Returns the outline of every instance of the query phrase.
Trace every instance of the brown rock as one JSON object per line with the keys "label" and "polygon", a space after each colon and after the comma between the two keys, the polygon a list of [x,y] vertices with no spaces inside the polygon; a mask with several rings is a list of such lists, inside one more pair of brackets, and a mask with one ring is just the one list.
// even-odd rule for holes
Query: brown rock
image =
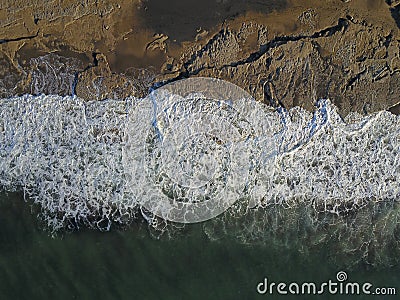
{"label": "brown rock", "polygon": [[[298,104],[312,111],[316,99],[329,98],[338,105],[343,116],[353,110],[364,113],[396,107],[399,102],[400,71],[398,1],[347,1],[331,0],[327,1],[307,0],[270,1],[266,5],[253,0],[245,3],[226,1],[200,3],[196,1],[178,1],[168,5],[162,1],[122,1],[118,4],[112,1],[63,1],[61,5],[53,1],[22,0],[0,3],[0,97],[26,93],[40,93],[75,94],[86,99],[123,98],[131,95],[144,96],[152,86],[192,76],[208,76],[221,78],[237,84],[250,92],[260,101],[289,108]],[[201,9],[207,4],[209,9]]]}

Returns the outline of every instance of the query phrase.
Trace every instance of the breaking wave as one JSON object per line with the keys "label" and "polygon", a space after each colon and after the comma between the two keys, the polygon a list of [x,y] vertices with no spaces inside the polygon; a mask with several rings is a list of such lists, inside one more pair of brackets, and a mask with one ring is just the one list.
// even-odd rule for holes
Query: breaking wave
{"label": "breaking wave", "polygon": [[[164,222],[160,217],[174,221],[187,222],[212,219],[204,223],[204,229],[209,238],[216,239],[230,233],[246,243],[265,241],[282,246],[290,242],[309,247],[337,239],[343,241],[341,249],[348,252],[361,251],[364,256],[384,257],[382,251],[392,252],[385,256],[393,259],[399,249],[400,231],[400,124],[399,117],[385,111],[365,116],[353,113],[342,119],[330,100],[319,100],[315,113],[310,113],[298,107],[288,110],[275,110],[247,98],[217,101],[205,96],[201,91],[184,96],[164,90],[143,99],[129,98],[122,100],[85,101],[76,97],[44,96],[23,96],[0,100],[0,187],[7,191],[23,190],[28,200],[39,205],[42,218],[53,231],[84,226],[108,230],[112,224],[128,224],[139,217],[155,227]],[[196,207],[205,205],[196,217],[187,212],[180,216],[178,210],[188,204]],[[212,212],[204,216],[204,211]]]}

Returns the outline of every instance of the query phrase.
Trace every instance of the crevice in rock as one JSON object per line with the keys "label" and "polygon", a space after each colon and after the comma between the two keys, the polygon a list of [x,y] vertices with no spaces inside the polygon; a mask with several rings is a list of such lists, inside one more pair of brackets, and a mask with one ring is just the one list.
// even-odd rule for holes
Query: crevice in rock
{"label": "crevice in rock", "polygon": [[369,24],[364,20],[358,20],[352,16],[350,15],[346,15],[346,19],[352,23],[353,24],[358,25],[362,25],[362,26],[371,28],[374,26],[370,24]]}
{"label": "crevice in rock", "polygon": [[390,9],[391,14],[396,23],[396,25],[397,25],[399,29],[400,27],[400,4],[397,5],[391,8]]}
{"label": "crevice in rock", "polygon": [[15,42],[28,39],[32,39],[37,37],[39,33],[39,31],[37,31],[35,35],[25,36],[20,37],[16,38],[8,39],[0,39],[0,44],[3,44],[11,42]]}
{"label": "crevice in rock", "polygon": [[385,37],[385,39],[384,43],[383,43],[386,48],[388,48],[393,38],[393,34],[392,32],[388,34],[389,35]]}
{"label": "crevice in rock", "polygon": [[[251,54],[246,58],[242,60],[225,65],[223,65],[220,69],[228,67],[238,67],[238,66],[254,62],[261,58],[262,56],[270,50],[281,46],[290,42],[294,42],[299,41],[305,39],[315,39],[323,37],[329,37],[343,30],[346,30],[348,26],[348,22],[346,19],[340,18],[337,25],[330,27],[314,33],[311,35],[287,36],[280,36],[276,37],[266,44],[265,45],[261,45],[259,51],[255,52]],[[201,68],[193,72],[189,75],[195,75],[204,69],[208,68]]]}
{"label": "crevice in rock", "polygon": [[263,86],[264,102],[275,108],[280,107],[284,108],[286,109],[284,104],[277,98],[275,92],[275,88],[273,84],[270,80],[268,80],[262,83]]}
{"label": "crevice in rock", "polygon": [[[331,36],[339,32],[347,29],[348,25],[348,20],[340,18],[337,25],[326,28],[310,35],[290,36],[280,36],[276,37],[265,45],[261,45],[259,51],[252,53],[246,58],[242,60],[221,66],[219,70],[230,67],[236,67],[254,62],[261,58],[266,53],[271,49],[279,47],[290,42],[294,42],[306,39],[314,39]],[[191,57],[184,65],[185,70],[181,72],[175,77],[167,80],[154,83],[150,89],[151,90],[181,79],[189,78],[190,76],[194,76],[200,73],[201,71],[209,69],[215,69],[215,67],[202,67],[196,70],[192,71],[189,70],[190,64],[194,62],[197,57],[201,57],[205,51],[210,48],[214,41],[216,41],[220,36],[225,34],[226,30],[224,28],[212,37],[203,48],[191,56]],[[280,100],[278,102],[282,107],[283,105]]]}
{"label": "crevice in rock", "polygon": [[360,72],[350,79],[346,85],[345,89],[347,90],[348,89],[352,87],[356,81],[358,81],[367,71],[367,69],[364,69],[364,70]]}
{"label": "crevice in rock", "polygon": [[76,89],[79,79],[79,75],[85,72],[91,68],[96,67],[98,66],[98,62],[97,55],[100,53],[94,52],[92,54],[92,63],[87,66],[81,71],[79,71],[75,72],[74,76],[74,80],[71,88],[72,94],[72,96],[76,95]]}
{"label": "crevice in rock", "polygon": [[[221,66],[218,70],[231,67],[235,68],[239,66],[255,62],[270,50],[291,42],[299,41],[305,39],[315,39],[323,37],[329,37],[348,28],[348,20],[343,18],[339,18],[338,24],[318,31],[310,35],[288,36],[277,36],[269,42],[263,45],[261,45],[259,50],[250,54],[247,58]],[[154,83],[152,87],[154,89],[175,81],[199,74],[201,71],[209,69],[215,69],[215,67],[205,66],[192,71],[189,70],[190,65],[194,62],[197,57],[201,57],[205,51],[209,49],[214,41],[216,41],[220,36],[225,34],[226,30],[224,28],[212,37],[202,49],[193,54],[188,61],[183,64],[185,70],[179,73],[179,75],[173,78],[163,81]]]}

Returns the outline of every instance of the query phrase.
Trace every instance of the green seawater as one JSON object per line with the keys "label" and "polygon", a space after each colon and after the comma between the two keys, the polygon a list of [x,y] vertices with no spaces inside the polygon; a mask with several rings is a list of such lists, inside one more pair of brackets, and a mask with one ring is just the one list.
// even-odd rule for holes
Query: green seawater
{"label": "green seawater", "polygon": [[392,296],[376,296],[368,295],[358,296],[325,294],[321,296],[300,295],[296,296],[271,294],[259,295],[256,289],[257,284],[266,277],[269,281],[280,282],[321,282],[336,279],[337,272],[346,270],[348,281],[359,282],[371,282],[374,286],[393,287],[400,293],[400,266],[376,268],[363,264],[347,269],[332,263],[326,255],[327,249],[321,248],[317,251],[303,255],[296,249],[284,249],[280,250],[264,245],[245,245],[232,238],[224,238],[217,241],[210,240],[206,235],[201,224],[190,226],[172,238],[155,238],[146,226],[133,225],[126,229],[103,232],[91,230],[81,230],[52,237],[42,226],[28,204],[24,202],[21,194],[4,194],[0,194],[0,299],[182,299],[399,299],[400,295]]}

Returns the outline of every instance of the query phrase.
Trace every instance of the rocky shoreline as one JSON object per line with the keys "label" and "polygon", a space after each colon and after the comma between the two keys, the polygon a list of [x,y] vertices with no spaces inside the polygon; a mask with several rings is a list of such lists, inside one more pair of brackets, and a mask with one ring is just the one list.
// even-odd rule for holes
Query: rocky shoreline
{"label": "rocky shoreline", "polygon": [[363,114],[387,109],[399,115],[400,75],[400,2],[387,0],[341,1],[294,0],[238,3],[231,0],[210,1],[200,4],[195,1],[176,1],[168,6],[161,1],[121,1],[117,4],[112,1],[50,1],[45,3],[38,1],[11,1],[5,0],[0,6],[0,97],[27,94],[44,94],[76,95],[86,100],[145,95],[150,88],[183,78],[198,76],[222,78],[244,88],[258,100],[274,106],[292,107],[298,106],[314,111],[314,103],[321,98],[330,98],[344,116],[353,110]]}

